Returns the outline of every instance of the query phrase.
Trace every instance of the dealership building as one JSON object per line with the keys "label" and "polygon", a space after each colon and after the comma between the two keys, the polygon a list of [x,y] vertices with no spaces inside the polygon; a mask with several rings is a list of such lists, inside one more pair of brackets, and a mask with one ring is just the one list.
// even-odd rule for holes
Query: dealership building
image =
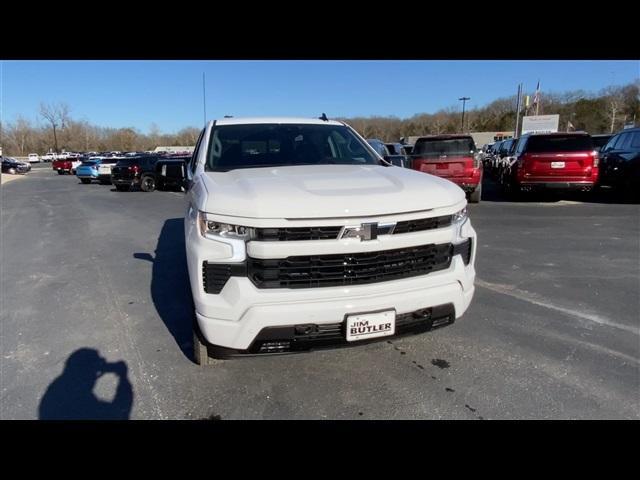
{"label": "dealership building", "polygon": [[159,146],[154,149],[154,153],[185,153],[192,154],[196,146]]}

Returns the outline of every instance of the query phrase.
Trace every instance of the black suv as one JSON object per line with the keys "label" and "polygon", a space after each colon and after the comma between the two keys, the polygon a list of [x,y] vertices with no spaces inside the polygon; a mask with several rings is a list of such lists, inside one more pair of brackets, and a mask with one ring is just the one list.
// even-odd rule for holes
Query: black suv
{"label": "black suv", "polygon": [[111,181],[115,186],[118,191],[128,191],[133,187],[138,186],[145,191],[147,187],[142,184],[142,178],[155,172],[155,165],[160,157],[153,155],[135,157],[119,160],[112,169],[111,174]]}
{"label": "black suv", "polygon": [[128,191],[133,187],[139,186],[142,191],[149,192],[159,189],[180,189],[183,185],[184,180],[185,166],[190,157],[176,157],[166,158],[155,155],[147,155],[119,160],[112,170],[111,176],[111,180],[118,191]]}
{"label": "black suv", "polygon": [[612,137],[600,151],[600,170],[599,185],[605,185],[614,187],[631,193],[640,189],[640,128],[634,128],[621,131]]}

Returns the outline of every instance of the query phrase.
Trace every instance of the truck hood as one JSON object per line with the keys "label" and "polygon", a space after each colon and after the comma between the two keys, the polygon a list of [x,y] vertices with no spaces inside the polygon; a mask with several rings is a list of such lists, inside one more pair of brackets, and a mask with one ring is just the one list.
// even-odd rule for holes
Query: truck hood
{"label": "truck hood", "polygon": [[372,165],[316,165],[242,169],[225,172],[207,172],[201,177],[208,192],[206,205],[201,205],[207,212],[222,215],[255,218],[278,218],[283,219],[357,217],[404,213],[452,206],[464,200],[464,192],[452,182],[427,174],[404,168]]}

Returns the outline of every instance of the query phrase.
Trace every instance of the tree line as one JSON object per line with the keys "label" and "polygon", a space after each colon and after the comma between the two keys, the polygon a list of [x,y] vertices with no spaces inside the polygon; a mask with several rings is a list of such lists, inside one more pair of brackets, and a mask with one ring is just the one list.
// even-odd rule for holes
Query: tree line
{"label": "tree line", "polygon": [[[624,86],[611,86],[594,93],[581,90],[562,93],[542,93],[538,115],[559,114],[559,131],[582,130],[591,134],[612,133],[621,130],[625,124],[640,121],[640,80]],[[387,142],[397,141],[402,137],[437,134],[460,133],[462,129],[461,120],[461,111],[456,107],[450,107],[431,114],[423,113],[404,119],[393,117],[369,117],[341,118],[366,138],[377,138]],[[517,95],[500,98],[481,108],[476,108],[465,112],[464,132],[502,131],[514,132],[516,121]],[[535,111],[529,107],[528,115],[534,115]]]}
{"label": "tree line", "polygon": [[[70,107],[66,103],[50,104],[42,103],[38,112],[40,122],[34,125],[31,121],[21,116],[6,125],[0,122],[0,144],[7,155],[24,156],[30,153],[45,153],[49,151],[138,151],[151,150],[158,146],[193,146],[201,130],[197,127],[186,127],[175,133],[162,133],[154,123],[146,134],[133,127],[119,128],[100,127],[83,120],[73,120]],[[640,120],[640,80],[623,86],[610,86],[595,93],[582,90],[560,93],[542,93],[538,114],[560,114],[560,130],[583,130],[593,134],[617,132],[627,123]],[[461,113],[457,106],[443,109],[431,114],[421,113],[405,119],[381,116],[342,118],[366,138],[378,138],[384,141],[397,141],[403,137],[431,134],[458,133],[462,130]],[[516,95],[497,99],[484,107],[472,109],[465,113],[464,132],[492,131],[514,131],[516,118]]]}
{"label": "tree line", "polygon": [[65,151],[73,152],[102,151],[143,151],[152,150],[158,146],[194,146],[201,129],[196,127],[186,127],[175,133],[161,133],[157,125],[153,124],[146,134],[133,127],[113,128],[96,126],[85,120],[74,120],[69,106],[65,103],[46,104],[42,103],[38,112],[41,123],[35,124],[22,116],[17,116],[15,120],[5,125],[0,124],[0,144],[5,155],[25,156],[31,153],[43,154],[50,151],[58,152]]}

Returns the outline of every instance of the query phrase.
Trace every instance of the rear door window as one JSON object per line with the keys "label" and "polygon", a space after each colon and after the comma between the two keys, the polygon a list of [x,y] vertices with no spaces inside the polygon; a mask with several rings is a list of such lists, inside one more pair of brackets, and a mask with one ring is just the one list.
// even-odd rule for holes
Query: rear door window
{"label": "rear door window", "polygon": [[513,142],[511,141],[513,140],[508,140],[502,143],[500,150],[500,154],[502,154],[507,155],[510,149]]}
{"label": "rear door window", "polygon": [[602,151],[605,152],[612,150],[613,150],[615,145],[619,138],[619,135],[611,138],[608,142],[603,148]]}
{"label": "rear door window", "polygon": [[413,154],[416,154],[426,156],[438,156],[445,155],[449,156],[456,155],[471,155],[475,149],[474,143],[471,137],[466,138],[442,139],[419,139],[416,143]]}
{"label": "rear door window", "polygon": [[589,151],[593,150],[593,143],[591,137],[587,135],[555,135],[553,136],[533,136],[528,140],[527,147],[527,151],[531,153],[571,152],[578,151]]}
{"label": "rear door window", "polygon": [[196,148],[195,146],[194,151],[190,160],[189,166],[190,172],[194,173],[196,168],[198,155],[199,155],[199,151],[201,147],[204,134],[204,133],[206,129],[203,129],[200,133],[200,134],[196,143]]}

